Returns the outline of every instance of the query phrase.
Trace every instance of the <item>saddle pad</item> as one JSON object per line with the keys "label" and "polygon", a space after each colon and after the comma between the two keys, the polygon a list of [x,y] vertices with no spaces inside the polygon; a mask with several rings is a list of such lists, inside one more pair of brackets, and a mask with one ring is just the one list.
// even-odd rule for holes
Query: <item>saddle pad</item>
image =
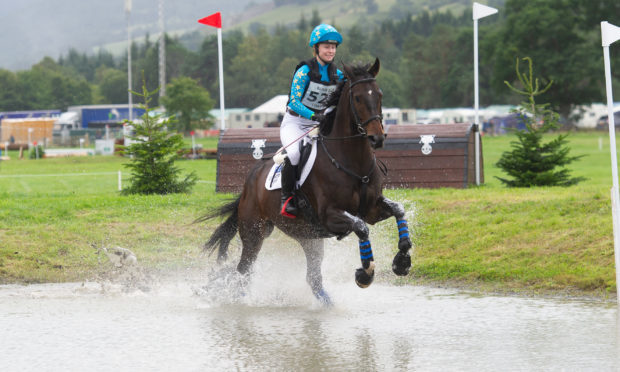
{"label": "saddle pad", "polygon": [[[306,163],[302,169],[300,178],[297,182],[297,188],[301,187],[308,176],[312,168],[316,158],[317,150],[317,142],[316,137],[312,138],[307,137],[303,140],[311,142],[311,150],[310,154]],[[266,179],[265,186],[266,190],[276,190],[281,188],[281,168],[284,164],[278,164],[274,162],[274,163],[269,172]]]}

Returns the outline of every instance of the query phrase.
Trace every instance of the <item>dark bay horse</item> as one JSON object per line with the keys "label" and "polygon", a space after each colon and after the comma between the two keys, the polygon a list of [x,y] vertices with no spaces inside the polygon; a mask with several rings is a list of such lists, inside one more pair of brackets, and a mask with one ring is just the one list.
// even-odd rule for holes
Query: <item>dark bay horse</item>
{"label": "dark bay horse", "polygon": [[307,262],[307,280],[315,297],[327,304],[332,302],[323,287],[321,269],[324,252],[323,238],[334,237],[341,239],[353,232],[359,239],[359,248],[362,267],[356,270],[355,279],[358,286],[365,288],[372,283],[374,276],[374,262],[368,226],[394,215],[399,233],[398,252],[394,258],[392,268],[395,274],[403,276],[407,274],[411,265],[409,250],[412,246],[404,209],[401,204],[388,199],[382,195],[383,176],[377,164],[374,150],[382,146],[386,136],[382,122],[382,94],[375,79],[379,71],[380,64],[377,58],[372,66],[343,66],[345,77],[329,101],[337,106],[319,126],[317,157],[312,170],[302,187],[296,193],[300,204],[306,203],[310,206],[294,220],[280,215],[280,190],[267,191],[265,181],[273,161],[262,160],[252,169],[246,179],[242,193],[236,200],[219,208],[217,212],[200,220],[204,220],[218,216],[229,216],[214,232],[205,245],[205,250],[212,251],[218,248],[218,261],[226,260],[229,243],[238,231],[242,242],[242,254],[236,270],[242,274],[249,274],[264,241],[276,227],[299,242],[304,250]]}

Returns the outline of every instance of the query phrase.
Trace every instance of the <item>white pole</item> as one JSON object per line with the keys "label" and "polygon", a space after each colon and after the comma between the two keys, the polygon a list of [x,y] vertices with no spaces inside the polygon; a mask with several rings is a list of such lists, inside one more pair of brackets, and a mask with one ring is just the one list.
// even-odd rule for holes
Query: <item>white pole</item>
{"label": "white pole", "polygon": [[606,86],[608,117],[608,122],[610,141],[610,146],[612,173],[612,180],[613,186],[611,190],[612,196],[612,215],[614,226],[614,248],[616,275],[617,299],[620,303],[620,258],[618,250],[620,246],[620,233],[617,228],[620,227],[620,200],[618,182],[617,156],[615,132],[615,124],[613,108],[613,99],[611,73],[609,50],[609,45],[620,39],[620,28],[605,22],[601,22],[602,45],[603,49]]}
{"label": "white pole", "polygon": [[220,129],[225,131],[225,114],[224,91],[223,66],[222,40],[221,32],[221,28],[217,28],[218,48],[218,54],[219,74],[220,96],[220,114],[221,120]]}
{"label": "white pole", "polygon": [[[617,249],[620,245],[620,223],[619,214],[620,210],[618,208],[618,189],[612,186],[611,190],[612,212],[612,218],[614,241],[614,254],[615,258],[616,278],[616,283],[620,283],[620,276],[618,268],[620,267],[620,256],[618,253]],[[617,290],[617,301],[620,301],[620,289],[616,284]]]}
{"label": "white pole", "polygon": [[[618,178],[617,159],[614,116],[613,109],[613,97],[611,81],[610,56],[609,55],[609,46],[603,46],[604,58],[604,63],[606,82],[607,101],[608,111],[608,124],[610,140],[612,175],[613,187],[615,188],[615,192],[618,193]],[[620,199],[616,193],[616,200]]]}
{"label": "white pole", "polygon": [[478,19],[497,13],[497,9],[474,2],[472,16],[474,23],[474,75],[475,97],[475,101],[474,105],[475,109],[474,132],[475,140],[475,169],[476,185],[480,185],[480,134],[479,111],[479,88],[478,65]]}
{"label": "white pole", "polygon": [[193,131],[191,136],[192,138],[192,147],[193,155],[193,159],[196,159],[196,153],[195,136],[194,134]]}
{"label": "white pole", "polygon": [[[163,0],[159,0],[159,26],[160,30],[159,51],[159,84],[160,82],[159,98],[164,97],[166,93],[165,89],[166,79],[166,68],[165,45],[165,30],[164,25]],[[160,104],[161,107],[161,101]]]}
{"label": "white pole", "polygon": [[132,70],[131,47],[131,37],[130,22],[131,4],[131,0],[126,0],[127,25],[127,32],[128,40],[127,44],[128,60],[128,102],[129,114],[128,112],[129,121],[133,121],[133,99],[131,91],[132,89]]}
{"label": "white pole", "polygon": [[474,129],[475,143],[475,173],[476,185],[480,185],[480,158],[479,154],[480,144],[479,111],[479,87],[478,64],[478,20],[474,18],[474,76],[475,98],[475,105],[474,103],[475,111]]}
{"label": "white pole", "polygon": [[118,172],[118,191],[122,191],[122,175],[120,169]]}

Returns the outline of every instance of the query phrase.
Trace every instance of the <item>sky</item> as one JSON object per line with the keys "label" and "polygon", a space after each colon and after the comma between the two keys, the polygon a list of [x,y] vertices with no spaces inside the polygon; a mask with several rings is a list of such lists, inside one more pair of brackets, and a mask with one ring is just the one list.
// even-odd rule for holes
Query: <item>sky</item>
{"label": "sky", "polygon": [[[0,0],[0,24],[4,28],[0,35],[0,68],[16,71],[26,70],[46,56],[57,59],[62,55],[66,55],[71,47],[81,52],[92,53],[94,47],[114,43],[121,43],[127,40],[127,16],[125,10],[125,0]],[[226,15],[242,11],[249,2],[259,3],[269,0],[236,0],[232,1],[212,0],[163,0],[166,32],[183,29],[199,29],[198,19],[221,10],[226,23]],[[158,0],[132,0],[131,22],[132,26],[132,35],[142,36],[148,31],[154,41],[158,32]]]}

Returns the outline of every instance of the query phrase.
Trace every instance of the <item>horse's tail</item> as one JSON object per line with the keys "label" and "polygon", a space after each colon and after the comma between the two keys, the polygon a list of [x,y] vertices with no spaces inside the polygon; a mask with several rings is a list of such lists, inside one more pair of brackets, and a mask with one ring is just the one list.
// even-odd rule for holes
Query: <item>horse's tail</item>
{"label": "horse's tail", "polygon": [[195,222],[203,222],[216,217],[229,215],[228,217],[223,223],[219,225],[205,244],[203,250],[213,253],[218,246],[218,262],[222,262],[227,259],[228,254],[227,253],[229,244],[237,232],[238,228],[238,208],[240,201],[240,195],[237,199],[222,206],[212,213],[197,219]]}

